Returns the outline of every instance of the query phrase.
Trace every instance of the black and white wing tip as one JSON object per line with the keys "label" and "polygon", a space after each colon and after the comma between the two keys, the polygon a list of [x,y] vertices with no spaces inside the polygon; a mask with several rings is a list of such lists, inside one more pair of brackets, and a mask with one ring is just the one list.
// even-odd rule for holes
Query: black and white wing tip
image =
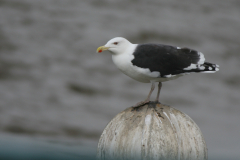
{"label": "black and white wing tip", "polygon": [[218,71],[219,71],[219,65],[207,62],[205,62],[205,59],[203,53],[199,52],[198,52],[197,53],[199,57],[199,59],[197,63],[195,64],[196,63],[191,63],[190,66],[187,67],[182,70],[185,70],[186,72],[190,71],[191,72],[195,72],[210,73],[214,73]]}

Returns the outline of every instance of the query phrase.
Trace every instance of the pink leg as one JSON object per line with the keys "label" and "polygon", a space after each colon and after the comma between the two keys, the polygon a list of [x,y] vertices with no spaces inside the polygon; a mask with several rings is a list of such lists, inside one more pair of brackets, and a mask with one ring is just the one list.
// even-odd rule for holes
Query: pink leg
{"label": "pink leg", "polygon": [[134,107],[138,107],[146,104],[150,102],[150,97],[155,87],[155,83],[153,82],[152,81],[151,89],[146,100],[144,101],[142,101],[133,106]]}
{"label": "pink leg", "polygon": [[159,102],[160,91],[162,86],[162,84],[163,83],[159,82],[158,87],[157,98],[156,96],[155,102]]}

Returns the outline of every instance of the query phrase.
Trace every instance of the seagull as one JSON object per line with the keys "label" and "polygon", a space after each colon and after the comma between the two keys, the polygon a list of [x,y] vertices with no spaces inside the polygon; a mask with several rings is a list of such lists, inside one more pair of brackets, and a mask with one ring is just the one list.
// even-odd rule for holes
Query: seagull
{"label": "seagull", "polygon": [[184,47],[184,48],[161,44],[153,43],[137,44],[133,44],[126,39],[122,37],[115,37],[107,42],[104,46],[97,47],[97,53],[100,53],[104,51],[109,51],[112,55],[112,59],[117,68],[123,72],[123,73],[137,81],[145,83],[151,83],[151,88],[146,100],[140,102],[132,107],[138,107],[146,104],[150,102],[150,97],[155,87],[155,82],[158,82],[158,89],[157,96],[155,102],[159,102],[160,91],[162,86],[162,82],[173,80],[177,78],[194,72],[197,73],[214,73],[219,70],[219,66],[216,64],[205,62],[204,54],[195,50]]}

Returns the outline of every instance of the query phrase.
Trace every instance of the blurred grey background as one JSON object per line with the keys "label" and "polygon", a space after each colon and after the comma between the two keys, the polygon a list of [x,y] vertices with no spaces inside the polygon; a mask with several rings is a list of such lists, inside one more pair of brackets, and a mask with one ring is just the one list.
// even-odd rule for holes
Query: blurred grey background
{"label": "blurred grey background", "polygon": [[[160,101],[188,114],[199,126],[207,143],[210,160],[215,158],[236,159],[240,158],[240,53],[240,0],[203,0],[199,1],[185,0],[181,1],[173,0],[154,0],[150,1],[138,0],[121,1],[109,0],[89,0],[85,1],[73,0],[0,0],[0,144],[10,148],[16,145],[23,147],[41,143],[53,145],[70,147],[78,153],[83,148],[95,153],[99,137],[107,124],[116,114],[140,101],[145,99],[150,89],[150,84],[144,84],[133,80],[121,73],[112,62],[110,53],[95,54],[97,48],[116,36],[122,36],[134,43],[143,43],[154,42],[192,48],[200,51],[205,54],[206,61],[220,64],[220,71],[214,74],[192,74],[163,84]],[[156,97],[156,90],[152,98]]]}

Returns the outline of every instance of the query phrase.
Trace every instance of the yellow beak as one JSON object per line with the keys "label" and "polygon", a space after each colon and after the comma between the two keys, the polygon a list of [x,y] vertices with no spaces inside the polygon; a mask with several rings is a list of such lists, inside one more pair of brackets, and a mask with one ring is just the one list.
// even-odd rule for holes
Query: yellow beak
{"label": "yellow beak", "polygon": [[99,53],[103,52],[104,51],[109,49],[109,47],[101,46],[99,47],[98,47],[96,52]]}

